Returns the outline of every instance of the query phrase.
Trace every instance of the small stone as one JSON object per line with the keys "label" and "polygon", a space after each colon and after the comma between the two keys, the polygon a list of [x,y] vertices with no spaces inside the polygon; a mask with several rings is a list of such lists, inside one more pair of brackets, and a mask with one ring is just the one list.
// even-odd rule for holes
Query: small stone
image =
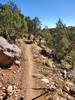
{"label": "small stone", "polygon": [[13,87],[10,85],[7,87],[7,91],[9,95],[12,95],[13,91]]}
{"label": "small stone", "polygon": [[3,100],[3,96],[0,96],[0,100]]}
{"label": "small stone", "polygon": [[14,63],[19,66],[20,66],[20,61],[18,60],[17,59]]}
{"label": "small stone", "polygon": [[3,93],[2,96],[5,97],[6,95],[6,93]]}
{"label": "small stone", "polygon": [[13,71],[14,74],[16,74],[16,71]]}
{"label": "small stone", "polygon": [[17,88],[14,84],[13,89],[16,90],[17,90]]}
{"label": "small stone", "polygon": [[0,90],[0,96],[2,96],[3,92],[4,91]]}
{"label": "small stone", "polygon": [[5,87],[2,88],[4,92],[6,89]]}
{"label": "small stone", "polygon": [[64,75],[64,78],[67,78],[67,71],[65,70],[63,71]]}
{"label": "small stone", "polygon": [[64,86],[63,89],[64,90],[68,92],[69,92],[70,88],[68,86]]}
{"label": "small stone", "polygon": [[49,80],[46,78],[44,77],[40,80],[43,82],[49,84]]}

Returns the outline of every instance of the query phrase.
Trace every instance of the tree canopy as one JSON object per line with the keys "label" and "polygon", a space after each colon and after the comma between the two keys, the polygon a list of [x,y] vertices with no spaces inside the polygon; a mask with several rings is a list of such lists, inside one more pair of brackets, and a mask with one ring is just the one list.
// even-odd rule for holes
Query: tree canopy
{"label": "tree canopy", "polygon": [[21,17],[21,13],[17,6],[14,2],[11,1],[5,4],[3,4],[1,5],[0,16],[0,34],[2,34],[4,36],[8,34],[11,36],[15,36],[13,37],[19,36],[17,37],[23,36],[24,33],[28,31],[27,26],[27,22],[25,21],[25,17],[23,18]]}

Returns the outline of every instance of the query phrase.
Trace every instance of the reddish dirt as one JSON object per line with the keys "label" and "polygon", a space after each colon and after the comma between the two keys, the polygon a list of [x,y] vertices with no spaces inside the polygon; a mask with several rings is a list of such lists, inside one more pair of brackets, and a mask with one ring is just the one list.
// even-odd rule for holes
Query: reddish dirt
{"label": "reddish dirt", "polygon": [[[27,100],[31,100],[33,97],[33,93],[34,95],[32,88],[34,87],[34,83],[32,75],[33,75],[33,60],[31,52],[31,46],[26,44],[23,44],[25,47],[22,49],[23,51],[22,50],[24,58],[26,58],[27,62],[26,60],[26,64],[25,67],[27,67],[25,71],[23,76],[23,80],[22,84],[24,87],[24,83],[26,88],[25,99]],[[25,78],[26,78],[26,79],[25,80]]]}
{"label": "reddish dirt", "polygon": [[[15,85],[19,90],[16,94],[18,99],[19,98],[22,96],[24,97],[24,100],[33,100],[33,98],[34,98],[41,94],[43,92],[40,90],[36,90],[32,88],[39,88],[41,87],[40,83],[41,84],[40,80],[36,78],[33,77],[34,74],[37,73],[35,74],[39,73],[37,71],[37,67],[34,65],[36,65],[33,57],[32,50],[32,45],[27,44],[23,42],[23,41],[22,39],[18,45],[20,48],[22,52],[21,58],[19,59],[21,63],[21,64],[22,65],[18,66],[14,64],[10,68],[6,69],[8,68],[2,69],[0,67],[0,88],[1,86],[0,91],[2,88],[3,87],[7,87],[9,85],[13,85],[11,86]],[[47,100],[42,97],[41,97],[36,100]],[[15,100],[16,100],[14,96],[11,97]],[[7,99],[10,100],[10,99],[11,98]]]}
{"label": "reddish dirt", "polygon": [[[26,59],[25,65],[22,66],[24,69],[23,68],[24,72],[22,79],[22,84],[21,84],[24,88],[25,86],[25,92],[23,92],[24,94],[23,95],[25,96],[25,100],[31,100],[41,94],[40,93],[40,92],[37,91],[31,88],[35,88],[40,87],[39,85],[39,81],[34,79],[33,77],[32,77],[35,71],[34,72],[35,68],[34,70],[34,65],[33,56],[31,50],[31,45],[25,44],[26,43],[21,43],[21,48],[23,55],[24,59]],[[42,98],[38,98],[40,99],[36,99],[39,100],[45,100]]]}

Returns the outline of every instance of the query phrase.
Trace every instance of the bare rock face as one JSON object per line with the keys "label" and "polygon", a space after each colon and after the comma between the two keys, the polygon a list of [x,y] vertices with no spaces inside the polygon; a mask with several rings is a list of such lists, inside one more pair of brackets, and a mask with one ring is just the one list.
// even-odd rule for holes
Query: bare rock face
{"label": "bare rock face", "polygon": [[8,42],[5,38],[1,37],[0,38],[0,64],[12,64],[14,60],[14,59],[19,57],[21,53],[21,50],[14,44],[12,44],[8,43]]}
{"label": "bare rock face", "polygon": [[0,37],[0,51],[3,51],[4,54],[11,57],[19,57],[21,53],[21,51],[15,44],[11,44],[7,42],[7,40],[2,37]]}

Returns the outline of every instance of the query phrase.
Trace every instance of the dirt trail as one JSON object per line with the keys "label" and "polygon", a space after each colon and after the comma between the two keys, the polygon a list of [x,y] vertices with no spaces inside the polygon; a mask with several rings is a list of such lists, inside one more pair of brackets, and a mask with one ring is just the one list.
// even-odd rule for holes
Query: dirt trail
{"label": "dirt trail", "polygon": [[23,71],[22,84],[21,82],[22,87],[24,90],[23,96],[24,95],[25,96],[25,100],[32,100],[32,99],[35,95],[35,93],[33,89],[31,88],[35,87],[35,83],[32,76],[33,74],[33,59],[31,51],[31,45],[26,44],[22,42],[21,44],[21,48],[23,55],[24,59],[26,60],[24,64],[23,65],[24,69],[23,67]]}
{"label": "dirt trail", "polygon": [[[23,72],[22,70],[23,73],[21,79],[21,84],[22,90],[21,95],[22,95],[26,98],[23,100],[31,100],[39,95],[40,95],[40,91],[37,91],[31,88],[41,87],[39,85],[39,81],[38,81],[32,77],[34,73],[35,70],[34,65],[33,56],[31,50],[31,45],[25,44],[23,41],[21,44],[20,42],[20,46],[22,53],[23,57],[25,61],[25,63],[23,63],[21,67],[23,67]],[[40,98],[36,99],[38,100],[44,100],[44,98],[42,97]]]}
{"label": "dirt trail", "polygon": [[31,50],[31,46],[26,44],[25,43],[26,49],[25,48],[26,55],[25,55],[27,59],[27,64],[26,65],[28,68],[27,81],[26,79],[27,83],[27,88],[28,88],[26,92],[26,98],[25,96],[26,100],[31,100],[33,97],[34,92],[32,91],[34,90],[30,89],[34,87],[34,81],[32,76],[33,74],[33,60]]}

